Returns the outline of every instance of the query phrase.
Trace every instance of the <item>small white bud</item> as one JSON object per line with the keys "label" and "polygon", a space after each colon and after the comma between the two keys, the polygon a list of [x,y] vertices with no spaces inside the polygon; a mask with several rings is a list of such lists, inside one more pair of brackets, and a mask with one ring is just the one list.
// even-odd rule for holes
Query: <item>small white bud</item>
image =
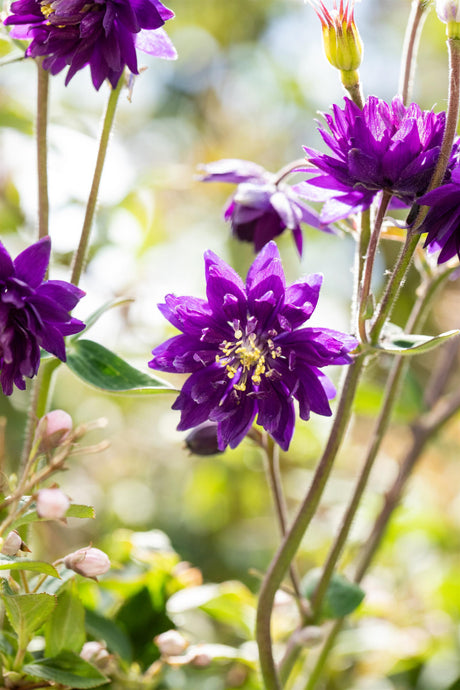
{"label": "small white bud", "polygon": [[1,553],[8,556],[14,556],[20,549],[22,544],[22,540],[19,533],[15,530],[9,532],[4,541],[2,546]]}
{"label": "small white bud", "polygon": [[92,579],[96,579],[100,575],[104,574],[110,569],[111,565],[109,558],[104,552],[99,549],[95,548],[89,546],[78,550],[69,554],[63,559],[65,567],[81,575]]}
{"label": "small white bud", "polygon": [[64,518],[70,505],[69,499],[59,488],[47,488],[39,490],[36,502],[36,508],[38,516],[43,519],[54,520],[58,520]]}
{"label": "small white bud", "polygon": [[158,648],[162,656],[178,656],[184,652],[188,645],[187,640],[176,630],[169,630],[160,634],[153,639]]}
{"label": "small white bud", "polygon": [[80,653],[80,657],[86,661],[91,662],[99,662],[105,659],[110,656],[104,643],[97,641],[89,641],[84,644]]}

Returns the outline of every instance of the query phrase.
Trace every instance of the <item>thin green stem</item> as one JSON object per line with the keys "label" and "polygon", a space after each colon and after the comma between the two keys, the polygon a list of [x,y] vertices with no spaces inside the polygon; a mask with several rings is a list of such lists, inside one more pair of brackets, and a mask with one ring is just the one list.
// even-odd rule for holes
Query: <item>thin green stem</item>
{"label": "thin green stem", "polygon": [[49,211],[48,188],[47,149],[47,134],[48,112],[49,90],[49,72],[42,67],[43,58],[36,58],[37,72],[37,103],[36,124],[37,166],[38,188],[38,234],[39,240],[49,234]]}
{"label": "thin green stem", "polygon": [[124,81],[123,74],[119,80],[117,86],[111,90],[106,109],[100,140],[98,153],[90,193],[88,199],[85,216],[81,233],[79,244],[73,260],[73,265],[71,277],[71,281],[74,285],[78,285],[82,274],[86,258],[92,224],[96,207],[100,184],[110,136],[114,120],[117,103]]}
{"label": "thin green stem", "polygon": [[[337,536],[328,556],[319,582],[311,600],[314,620],[318,617],[322,603],[336,565],[345,545],[355,516],[358,509],[372,469],[390,422],[392,412],[400,394],[401,386],[410,363],[410,358],[401,356],[395,358],[387,381],[383,401],[363,466]],[[440,288],[450,274],[450,269],[424,284],[421,293],[414,306],[408,321],[406,331],[410,333],[419,328],[425,319],[434,298]]]}
{"label": "thin green stem", "polygon": [[371,235],[371,216],[370,209],[367,209],[361,213],[360,220],[359,237],[355,253],[354,279],[354,283],[352,311],[352,325],[355,333],[359,333],[359,316],[360,294],[366,256]]}
{"label": "thin green stem", "polygon": [[370,237],[367,248],[360,292],[358,323],[360,338],[363,343],[367,342],[366,324],[368,307],[368,301],[370,297],[371,282],[376,253],[378,245],[384,217],[389,203],[392,196],[390,192],[384,191],[380,203],[373,230]]}
{"label": "thin green stem", "polygon": [[[268,483],[271,490],[275,512],[281,535],[284,538],[287,528],[287,510],[282,485],[279,458],[279,447],[268,434],[264,434],[262,443],[266,458],[266,471]],[[294,564],[290,565],[290,576],[296,600],[301,616],[304,617],[306,613],[302,605],[302,598],[300,590],[300,582],[298,573]]]}
{"label": "thin green stem", "polygon": [[276,177],[274,181],[275,186],[281,182],[281,181],[292,173],[298,168],[313,167],[307,162],[305,158],[301,159],[298,159],[284,166],[276,173]]}
{"label": "thin green stem", "polygon": [[422,29],[430,7],[430,3],[425,0],[413,0],[410,14],[406,29],[404,40],[401,67],[399,90],[403,103],[406,105],[410,102],[413,80],[415,72],[419,43]]}
{"label": "thin green stem", "polygon": [[314,690],[318,681],[322,674],[324,666],[333,647],[337,636],[343,626],[344,618],[342,618],[335,621],[324,643],[315,665],[310,674],[304,690]]}
{"label": "thin green stem", "polygon": [[315,513],[331,471],[336,456],[344,437],[352,412],[352,405],[359,381],[365,362],[365,355],[359,355],[346,373],[338,408],[327,444],[307,494],[299,509],[292,525],[279,548],[264,578],[260,592],[257,612],[256,635],[259,651],[260,664],[266,690],[280,690],[280,683],[273,656],[270,626],[271,616],[275,594],[299,546],[303,536]]}

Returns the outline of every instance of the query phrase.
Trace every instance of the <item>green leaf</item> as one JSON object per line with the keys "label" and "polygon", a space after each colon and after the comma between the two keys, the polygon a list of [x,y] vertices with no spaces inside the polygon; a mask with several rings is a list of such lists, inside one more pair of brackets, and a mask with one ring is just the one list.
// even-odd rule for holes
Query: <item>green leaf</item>
{"label": "green leaf", "polygon": [[56,569],[50,564],[45,562],[28,560],[29,559],[18,559],[14,557],[11,557],[0,554],[0,570],[25,570],[37,572],[58,578],[60,577]]}
{"label": "green leaf", "polygon": [[57,655],[62,651],[67,650],[78,654],[86,640],[85,627],[85,611],[82,603],[76,591],[75,582],[73,581],[63,588],[57,597],[57,604],[46,622],[45,629],[45,654],[52,657]]}
{"label": "green leaf", "polygon": [[122,629],[111,620],[106,618],[95,611],[86,609],[86,629],[89,634],[97,639],[103,639],[107,645],[108,649],[112,652],[117,654],[123,659],[129,662],[132,662],[132,646],[128,637]]}
{"label": "green leaf", "polygon": [[136,369],[108,349],[92,341],[86,340],[77,340],[67,354],[67,365],[71,371],[83,381],[91,386],[113,393],[134,393],[153,394],[175,390],[171,385],[159,379],[150,376]]}
{"label": "green leaf", "polygon": [[99,319],[102,315],[111,309],[118,306],[135,301],[131,298],[117,298],[107,302],[101,307],[94,312],[90,316],[85,319],[86,328],[73,336],[69,340],[73,343],[80,339]]}
{"label": "green leaf", "polygon": [[108,682],[110,680],[91,664],[85,661],[77,655],[68,651],[64,651],[53,657],[40,660],[33,663],[27,664],[23,667],[23,671],[29,675],[77,689],[95,688]]}
{"label": "green leaf", "polygon": [[47,619],[52,612],[56,604],[56,599],[54,596],[44,593],[39,594],[11,595],[2,595],[8,617],[13,628],[20,638],[30,637]]}
{"label": "green leaf", "polygon": [[[66,518],[71,517],[76,518],[91,519],[95,518],[95,512],[93,507],[80,504],[71,504],[68,509],[65,516]],[[31,504],[31,509],[12,523],[12,529],[17,529],[22,526],[28,524],[47,520],[47,518],[40,518],[35,509],[35,504]]]}
{"label": "green leaf", "polygon": [[452,330],[441,334],[437,336],[428,336],[416,334],[406,334],[399,328],[391,324],[391,328],[386,332],[378,346],[375,347],[376,350],[384,351],[390,354],[404,355],[408,356],[420,354],[427,352],[437,347],[452,337],[460,334],[460,330]]}
{"label": "green leaf", "polygon": [[[364,591],[356,584],[349,581],[340,574],[335,573],[332,577],[324,598],[321,610],[321,614],[322,618],[331,619],[341,618],[353,612],[361,603],[365,595]],[[302,594],[307,598],[311,598],[314,593],[321,576],[321,571],[315,570],[309,572],[303,579],[301,585]]]}

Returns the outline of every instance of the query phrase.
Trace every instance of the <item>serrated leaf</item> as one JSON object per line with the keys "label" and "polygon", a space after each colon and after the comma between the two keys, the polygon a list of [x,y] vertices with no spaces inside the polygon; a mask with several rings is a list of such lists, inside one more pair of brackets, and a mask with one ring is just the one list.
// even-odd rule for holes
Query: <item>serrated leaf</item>
{"label": "serrated leaf", "polygon": [[77,689],[82,689],[98,687],[109,682],[109,679],[91,664],[85,661],[77,655],[68,651],[64,651],[53,657],[40,660],[33,663],[27,664],[23,667],[23,671],[32,676]]}
{"label": "serrated leaf", "polygon": [[[348,580],[343,576],[335,572],[332,577],[325,595],[321,609],[321,618],[332,619],[341,618],[353,612],[361,603],[365,595],[364,591],[356,584]],[[321,575],[320,571],[315,570],[308,573],[303,579],[301,585],[302,594],[308,599],[313,596]]]}
{"label": "serrated leaf", "polygon": [[[71,517],[85,519],[94,519],[95,515],[95,512],[93,507],[80,504],[71,504],[69,507],[65,515],[66,518]],[[36,522],[50,521],[48,518],[40,518],[35,509],[35,504],[31,504],[31,509],[12,523],[12,529],[18,529],[18,527]]]}
{"label": "serrated leaf", "polygon": [[30,636],[46,621],[56,605],[56,597],[45,593],[40,594],[8,595],[3,594],[2,597],[9,620],[13,628],[21,640]]}
{"label": "serrated leaf", "polygon": [[393,327],[390,332],[385,333],[379,345],[375,347],[376,350],[383,351],[391,354],[409,356],[425,353],[437,347],[452,337],[460,334],[460,330],[452,330],[441,334],[437,336],[428,336],[416,334],[406,334],[401,330]]}
{"label": "serrated leaf", "polygon": [[78,654],[86,640],[85,627],[85,611],[82,603],[76,591],[75,582],[73,581],[62,590],[57,597],[57,604],[45,623],[45,655],[52,657],[57,655],[62,651],[67,650]]}
{"label": "serrated leaf", "polygon": [[138,394],[154,394],[176,390],[167,383],[159,379],[150,376],[136,369],[112,352],[100,344],[87,340],[77,340],[67,354],[67,365],[74,374],[90,386],[113,393]]}
{"label": "serrated leaf", "polygon": [[26,559],[20,559],[13,557],[11,557],[0,554],[0,570],[27,570],[42,573],[56,578],[60,577],[55,567],[48,563],[40,561],[34,561]]}
{"label": "serrated leaf", "polygon": [[70,340],[73,343],[80,339],[105,313],[111,309],[124,304],[135,301],[131,298],[117,298],[107,302],[85,319],[85,324],[86,328],[78,333],[71,337]]}

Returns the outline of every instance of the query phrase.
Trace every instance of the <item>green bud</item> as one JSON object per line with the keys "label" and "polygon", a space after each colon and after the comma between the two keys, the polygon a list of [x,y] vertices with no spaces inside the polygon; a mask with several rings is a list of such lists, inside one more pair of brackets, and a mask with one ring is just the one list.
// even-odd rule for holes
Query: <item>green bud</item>
{"label": "green bud", "polygon": [[354,0],[340,0],[340,7],[334,0],[333,9],[329,11],[322,2],[312,4],[321,22],[325,54],[330,64],[342,72],[355,72],[361,64],[363,55],[363,45],[354,20]]}

